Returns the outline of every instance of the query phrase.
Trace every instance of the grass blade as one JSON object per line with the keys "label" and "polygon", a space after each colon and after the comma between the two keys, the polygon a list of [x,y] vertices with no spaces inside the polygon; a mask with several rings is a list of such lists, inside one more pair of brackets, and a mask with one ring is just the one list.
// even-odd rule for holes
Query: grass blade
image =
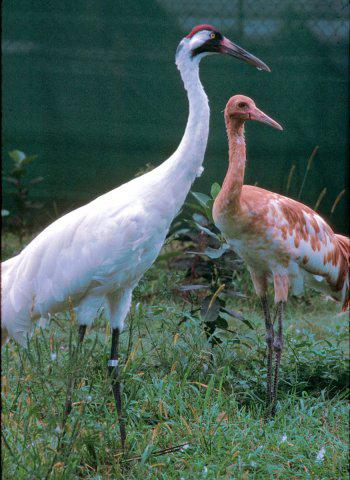
{"label": "grass blade", "polygon": [[327,191],[327,190],[326,186],[321,192],[315,204],[314,209],[317,212],[318,209]]}
{"label": "grass blade", "polygon": [[291,183],[296,167],[296,166],[297,165],[293,164],[289,172],[286,187],[286,193],[288,193],[290,189]]}
{"label": "grass blade", "polygon": [[319,148],[319,146],[315,146],[308,160],[306,169],[302,182],[299,192],[298,197],[297,196],[298,200],[300,198],[306,181],[307,177],[312,165],[313,160],[315,157]]}
{"label": "grass blade", "polygon": [[331,216],[334,212],[336,207],[346,192],[346,189],[343,189],[337,196],[332,206],[331,211]]}

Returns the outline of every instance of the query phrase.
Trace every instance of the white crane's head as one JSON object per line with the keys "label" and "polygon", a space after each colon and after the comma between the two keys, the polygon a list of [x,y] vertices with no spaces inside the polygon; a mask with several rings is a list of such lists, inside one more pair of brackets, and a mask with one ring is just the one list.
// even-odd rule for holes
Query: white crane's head
{"label": "white crane's head", "polygon": [[261,122],[270,125],[270,126],[279,130],[283,130],[282,126],[270,117],[256,107],[255,102],[250,98],[246,96],[242,95],[236,95],[231,97],[227,103],[225,110],[225,117],[226,123],[236,122],[237,127],[244,123],[245,121],[249,120],[253,120]]}
{"label": "white crane's head", "polygon": [[195,27],[190,32],[179,44],[176,55],[177,58],[186,52],[191,59],[199,61],[202,58],[207,55],[214,54],[226,54],[242,60],[252,65],[261,70],[270,71],[269,67],[262,61],[239,46],[235,44],[225,37],[216,29],[212,26],[207,24],[203,24]]}

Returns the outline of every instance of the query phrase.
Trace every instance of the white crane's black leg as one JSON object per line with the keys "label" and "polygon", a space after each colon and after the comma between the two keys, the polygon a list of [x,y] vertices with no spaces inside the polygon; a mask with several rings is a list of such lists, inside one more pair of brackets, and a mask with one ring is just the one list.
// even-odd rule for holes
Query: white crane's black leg
{"label": "white crane's black leg", "polygon": [[86,333],[87,325],[79,325],[78,338],[78,345],[81,345],[84,339],[85,333]]}
{"label": "white crane's black leg", "polygon": [[[70,413],[72,409],[72,392],[75,386],[75,379],[71,378],[68,383],[67,394],[66,402],[65,407],[65,414],[67,417]],[[79,325],[78,336],[78,343],[76,349],[73,353],[73,362],[77,362],[78,355],[78,351],[81,347],[83,342],[87,327],[87,325]]]}
{"label": "white crane's black leg", "polygon": [[119,355],[118,348],[120,331],[117,327],[112,330],[112,335],[111,354],[110,359],[108,363],[108,370],[111,377],[111,381],[112,389],[115,400],[120,430],[121,444],[123,449],[125,448],[126,434],[125,423],[122,410],[122,404],[121,389],[119,373],[119,367],[118,363],[119,359]]}
{"label": "white crane's black leg", "polygon": [[285,302],[281,301],[277,305],[277,310],[276,314],[278,323],[277,334],[274,340],[273,347],[276,355],[275,360],[274,378],[272,394],[271,413],[272,417],[275,415],[278,384],[279,378],[279,370],[281,359],[282,352],[283,348],[283,318],[284,308]]}
{"label": "white crane's black leg", "polygon": [[266,401],[267,413],[271,407],[272,397],[273,393],[272,384],[272,375],[273,355],[274,335],[274,331],[273,322],[272,322],[266,294],[261,297],[261,303],[264,315],[266,330],[267,357],[267,396]]}

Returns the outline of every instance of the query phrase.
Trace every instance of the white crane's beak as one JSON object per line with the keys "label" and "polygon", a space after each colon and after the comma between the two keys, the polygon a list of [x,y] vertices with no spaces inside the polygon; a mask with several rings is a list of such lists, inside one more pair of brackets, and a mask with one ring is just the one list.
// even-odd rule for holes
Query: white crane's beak
{"label": "white crane's beak", "polygon": [[260,70],[271,72],[270,68],[261,60],[239,46],[235,44],[225,37],[221,41],[218,46],[218,53],[221,53],[229,55],[242,60],[254,66]]}

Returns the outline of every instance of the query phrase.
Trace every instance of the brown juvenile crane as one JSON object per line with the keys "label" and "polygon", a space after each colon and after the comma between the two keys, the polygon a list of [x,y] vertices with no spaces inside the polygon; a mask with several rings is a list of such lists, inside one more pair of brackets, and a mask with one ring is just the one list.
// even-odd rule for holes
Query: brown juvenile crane
{"label": "brown juvenile crane", "polygon": [[[253,100],[243,95],[237,95],[230,98],[225,109],[225,118],[229,147],[229,167],[221,190],[215,201],[213,208],[213,216],[215,224],[221,231],[232,248],[247,264],[255,290],[261,301],[267,333],[266,338],[268,352],[267,365],[267,413],[274,415],[276,407],[276,397],[279,369],[283,345],[283,315],[289,292],[299,294],[303,291],[304,281],[316,289],[326,293],[342,303],[342,311],[349,309],[349,261],[350,243],[349,238],[334,233],[328,224],[312,209],[292,199],[255,186],[243,185],[246,160],[246,144],[244,134],[245,120],[256,120],[283,131],[280,125],[257,108]],[[273,281],[276,307],[277,332],[275,332],[267,301],[267,288],[269,279]],[[275,354],[274,377],[272,380],[273,360]]]}

